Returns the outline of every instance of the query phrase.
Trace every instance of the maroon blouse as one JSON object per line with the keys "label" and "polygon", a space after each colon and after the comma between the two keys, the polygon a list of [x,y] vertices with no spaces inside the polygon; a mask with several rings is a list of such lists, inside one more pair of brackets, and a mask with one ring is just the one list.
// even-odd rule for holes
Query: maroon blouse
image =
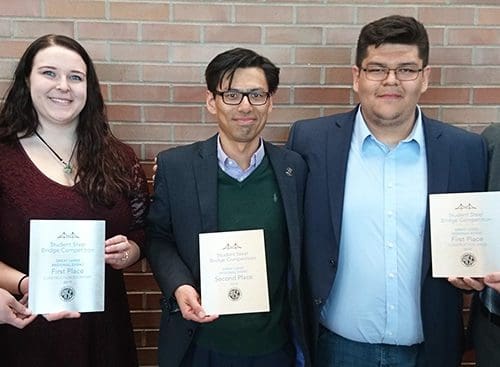
{"label": "maroon blouse", "polygon": [[[59,184],[43,174],[29,158],[19,142],[12,145],[0,144],[0,260],[24,273],[28,274],[29,238],[29,219],[98,219],[106,221],[106,238],[122,233],[142,246],[145,240],[144,231],[145,217],[148,205],[147,182],[143,171],[132,150],[123,144],[124,153],[130,157],[131,173],[134,177],[135,187],[129,197],[122,197],[112,208],[100,207],[91,208],[87,199],[79,193],[76,186],[70,187]],[[125,367],[138,365],[125,287],[122,272],[113,269],[106,264],[105,297],[105,312],[85,313],[78,319],[68,319],[50,322],[39,316],[22,331],[7,325],[0,325],[0,364],[7,366],[38,367],[59,366],[86,367],[115,366]]]}

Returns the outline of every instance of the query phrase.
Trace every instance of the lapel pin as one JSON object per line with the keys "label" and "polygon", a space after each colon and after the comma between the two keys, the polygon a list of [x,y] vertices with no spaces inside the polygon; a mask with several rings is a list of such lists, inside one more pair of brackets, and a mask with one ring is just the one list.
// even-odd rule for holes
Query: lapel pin
{"label": "lapel pin", "polygon": [[287,167],[285,171],[285,173],[286,175],[291,177],[292,175],[293,177],[293,169],[291,167]]}

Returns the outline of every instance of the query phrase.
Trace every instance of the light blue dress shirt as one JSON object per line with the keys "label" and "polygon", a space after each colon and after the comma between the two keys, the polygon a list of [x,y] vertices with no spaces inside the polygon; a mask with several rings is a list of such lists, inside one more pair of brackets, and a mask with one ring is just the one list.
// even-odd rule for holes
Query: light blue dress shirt
{"label": "light blue dress shirt", "polygon": [[239,182],[241,182],[245,179],[259,166],[263,159],[265,155],[265,151],[263,143],[262,138],[260,140],[259,147],[255,153],[251,156],[250,164],[248,168],[244,170],[239,166],[237,162],[229,157],[224,151],[221,144],[220,140],[220,136],[218,136],[217,141],[217,154],[219,167],[227,174]]}
{"label": "light blue dress shirt", "polygon": [[421,269],[424,231],[427,203],[427,167],[424,136],[420,108],[413,129],[409,136],[394,147],[387,147],[372,135],[359,110],[356,117],[347,166],[338,267],[336,278],[329,296],[321,312],[321,323],[330,330],[350,340],[367,343],[380,343],[396,345],[412,345],[423,341],[423,335],[420,308]]}

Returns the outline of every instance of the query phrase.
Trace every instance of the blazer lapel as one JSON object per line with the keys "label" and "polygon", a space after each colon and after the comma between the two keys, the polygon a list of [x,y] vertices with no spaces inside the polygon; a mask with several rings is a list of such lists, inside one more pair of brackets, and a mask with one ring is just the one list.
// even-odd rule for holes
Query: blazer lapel
{"label": "blazer lapel", "polygon": [[[439,124],[427,118],[423,115],[422,118],[425,137],[427,161],[427,168],[428,194],[439,193],[443,193],[448,191],[450,152],[451,146],[444,135]],[[430,227],[429,214],[429,201],[427,198],[427,208],[423,248],[422,267],[422,283],[430,269],[431,261]]]}
{"label": "blazer lapel", "polygon": [[328,189],[330,208],[331,212],[332,224],[334,229],[335,239],[335,243],[339,244],[340,240],[341,222],[343,207],[347,164],[351,141],[356,113],[358,109],[354,109],[342,119],[337,119],[333,120],[329,127],[327,134],[327,149],[326,153]]}
{"label": "blazer lapel", "polygon": [[301,245],[297,239],[300,239],[300,220],[296,214],[300,212],[297,206],[297,198],[294,165],[287,160],[288,152],[280,149],[264,141],[266,153],[268,156],[272,167],[279,187],[285,213],[289,238],[290,261],[293,269],[300,269],[300,251]]}
{"label": "blazer lapel", "polygon": [[451,146],[446,140],[439,125],[423,116],[423,123],[426,145],[428,180],[428,194],[446,192],[448,187],[450,151]]}
{"label": "blazer lapel", "polygon": [[217,151],[217,134],[211,138],[200,143],[200,148],[198,154],[194,159],[193,168],[199,202],[202,225],[202,232],[212,232],[217,231],[217,180],[218,174]]}

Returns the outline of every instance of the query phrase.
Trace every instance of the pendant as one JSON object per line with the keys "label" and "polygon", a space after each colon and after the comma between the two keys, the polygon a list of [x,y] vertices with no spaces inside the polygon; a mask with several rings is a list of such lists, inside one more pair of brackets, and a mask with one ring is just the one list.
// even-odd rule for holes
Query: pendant
{"label": "pendant", "polygon": [[73,170],[73,168],[70,163],[66,163],[68,164],[65,164],[64,168],[63,168],[65,173],[68,174],[72,174]]}

